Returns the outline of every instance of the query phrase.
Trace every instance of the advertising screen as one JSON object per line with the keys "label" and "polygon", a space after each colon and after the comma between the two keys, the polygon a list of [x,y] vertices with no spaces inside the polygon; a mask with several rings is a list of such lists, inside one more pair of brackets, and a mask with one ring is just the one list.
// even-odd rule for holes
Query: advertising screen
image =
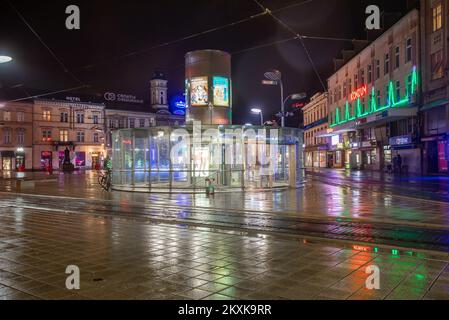
{"label": "advertising screen", "polygon": [[208,104],[208,81],[207,77],[197,77],[191,79],[191,84],[190,89],[191,87],[190,95],[191,105],[194,106],[203,106]]}
{"label": "advertising screen", "polygon": [[219,106],[225,106],[225,107],[229,106],[229,82],[227,78],[223,77],[213,77],[213,89],[214,105]]}

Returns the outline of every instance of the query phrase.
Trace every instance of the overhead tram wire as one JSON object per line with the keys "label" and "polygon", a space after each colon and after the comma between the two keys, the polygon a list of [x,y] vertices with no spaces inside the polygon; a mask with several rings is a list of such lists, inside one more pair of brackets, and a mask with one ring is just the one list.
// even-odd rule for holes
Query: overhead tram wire
{"label": "overhead tram wire", "polygon": [[6,0],[7,3],[18,16],[20,19],[27,27],[39,41],[47,50],[55,60],[58,63],[65,73],[69,74],[73,79],[84,87],[88,87],[89,86],[82,81],[73,73],[69,70],[61,60],[57,56],[54,52],[45,42],[32,26],[31,26],[25,18],[20,12],[10,1],[11,0]]}
{"label": "overhead tram wire", "polygon": [[[264,8],[262,12],[252,15],[246,18],[206,30],[188,35],[180,38],[162,43],[143,49],[137,50],[112,58],[107,59],[87,65],[81,67],[85,69],[90,69],[102,65],[107,64],[135,56],[139,54],[147,52],[164,47],[172,45],[178,43],[221,30],[254,20],[254,19],[278,12],[310,3],[317,0],[307,0],[301,2],[292,4],[287,6],[276,9],[272,11],[267,10],[262,6]],[[363,41],[363,40],[348,39],[342,38],[323,37],[315,36],[297,35],[295,32],[295,37],[299,38],[301,37],[309,39],[322,40],[340,41],[344,42]]]}
{"label": "overhead tram wire", "polygon": [[258,0],[253,0],[261,9],[265,11],[279,24],[285,29],[296,37],[297,37],[301,44],[315,73],[319,80],[321,84],[324,91],[326,91],[326,86],[321,76],[318,71],[314,62],[307,47],[304,42],[302,35],[299,34],[291,27],[281,19],[274,15],[272,11],[271,11],[266,7],[261,4]]}

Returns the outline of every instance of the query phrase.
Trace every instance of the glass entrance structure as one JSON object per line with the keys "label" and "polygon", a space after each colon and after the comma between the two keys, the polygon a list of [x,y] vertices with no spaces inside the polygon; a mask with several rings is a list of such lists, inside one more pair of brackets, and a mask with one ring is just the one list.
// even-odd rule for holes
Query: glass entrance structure
{"label": "glass entrance structure", "polygon": [[207,186],[212,184],[217,192],[223,191],[280,188],[295,188],[302,185],[304,177],[302,160],[303,144],[301,130],[292,128],[283,128],[225,125],[198,126],[192,125],[179,127],[157,127],[136,129],[124,129],[113,132],[112,173],[113,189],[117,190],[150,192],[154,191],[179,192],[203,192]]}

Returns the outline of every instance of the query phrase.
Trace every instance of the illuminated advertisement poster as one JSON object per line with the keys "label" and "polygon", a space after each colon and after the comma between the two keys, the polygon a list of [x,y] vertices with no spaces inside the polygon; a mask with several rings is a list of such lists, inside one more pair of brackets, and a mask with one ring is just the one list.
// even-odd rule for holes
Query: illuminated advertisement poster
{"label": "illuminated advertisement poster", "polygon": [[191,105],[194,106],[203,106],[208,104],[208,82],[207,77],[198,77],[196,78],[192,78],[191,80],[191,84],[190,89],[191,87],[190,95]]}
{"label": "illuminated advertisement poster", "polygon": [[229,82],[227,78],[221,77],[214,77],[213,80],[213,86],[214,90],[213,94],[214,100],[214,105],[219,106],[229,106]]}

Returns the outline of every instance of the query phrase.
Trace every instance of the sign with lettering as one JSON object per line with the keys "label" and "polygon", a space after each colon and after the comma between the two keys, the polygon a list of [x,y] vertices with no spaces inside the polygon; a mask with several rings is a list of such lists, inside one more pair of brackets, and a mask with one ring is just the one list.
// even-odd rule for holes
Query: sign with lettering
{"label": "sign with lettering", "polygon": [[410,135],[406,135],[402,136],[391,137],[388,143],[392,146],[395,146],[412,144],[412,137]]}
{"label": "sign with lettering", "polygon": [[351,101],[353,101],[364,96],[368,93],[368,89],[366,85],[364,85],[351,93],[350,96]]}

